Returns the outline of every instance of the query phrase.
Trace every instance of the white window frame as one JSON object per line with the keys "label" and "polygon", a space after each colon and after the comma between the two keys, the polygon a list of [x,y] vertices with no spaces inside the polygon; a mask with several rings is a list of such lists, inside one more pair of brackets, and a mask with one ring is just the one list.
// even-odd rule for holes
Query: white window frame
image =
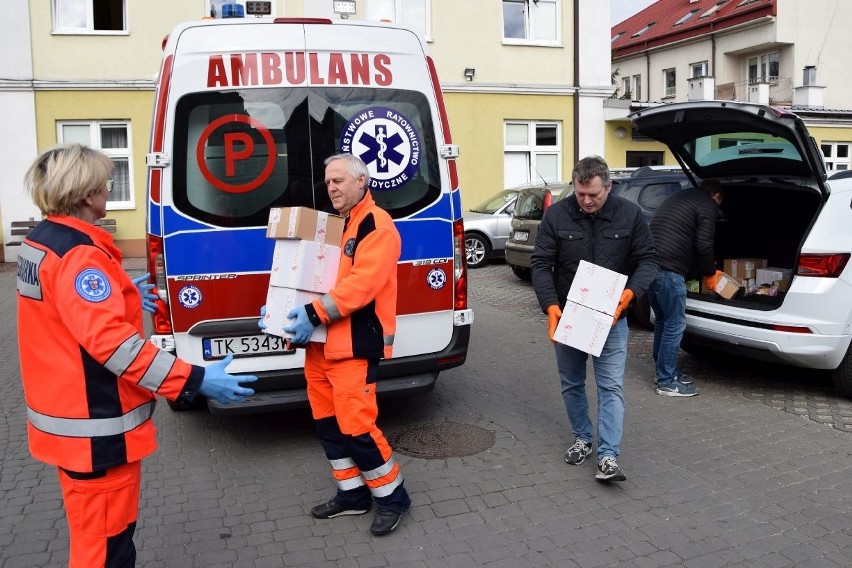
{"label": "white window frame", "polygon": [[695,9],[691,10],[678,20],[678,21],[673,24],[675,26],[681,25],[693,17],[698,11],[698,9]]}
{"label": "white window frame", "polygon": [[633,86],[634,90],[633,95],[633,100],[638,101],[642,100],[642,89],[641,84],[642,86],[641,74],[636,74],[638,75],[633,75]]}
{"label": "white window frame", "polygon": [[[677,83],[676,68],[669,68],[667,69],[663,69],[663,89],[664,97],[676,97],[676,87]],[[673,80],[671,86],[668,85],[669,81],[668,80],[669,75],[671,75]]]}
{"label": "white window frame", "polygon": [[621,99],[629,95],[632,99],[633,93],[631,87],[631,76],[626,76],[622,78],[622,86]]}
{"label": "white window frame", "polygon": [[[246,0],[204,0],[204,16],[210,16],[212,6],[220,7],[223,3],[236,3],[242,5],[245,12]],[[263,18],[272,18],[276,17],[276,6],[278,2],[275,0],[271,0],[271,14],[268,16],[250,16],[246,15],[246,19]]]}
{"label": "white window frame", "polygon": [[[852,169],[852,142],[847,141],[843,142],[835,141],[822,141],[820,144],[820,149],[823,155],[826,165],[826,169],[835,171]],[[838,157],[838,148],[845,147],[846,153],[846,157]],[[825,151],[827,146],[829,149],[829,156]]]}
{"label": "white window frame", "polygon": [[[502,0],[501,5],[502,43],[510,45],[526,45],[559,46],[561,39],[561,0]],[[505,13],[503,9],[506,4],[516,4],[523,5],[524,13],[524,38],[510,38],[505,36]],[[542,37],[541,31],[546,28],[553,33],[553,38]],[[555,12],[555,17],[549,16],[545,8],[547,6]]]}
{"label": "white window frame", "polygon": [[[57,122],[57,139],[59,143],[65,143],[63,126],[89,126],[89,147],[99,150],[113,159],[123,159],[127,161],[128,167],[128,192],[129,200],[125,201],[112,200],[112,196],[116,193],[114,188],[106,204],[106,210],[131,210],[136,208],[135,199],[134,168],[133,159],[131,122],[122,120],[68,120]],[[126,127],[127,148],[102,148],[101,127]]]}
{"label": "white window frame", "polygon": [[[525,155],[528,167],[527,176],[527,182],[538,183],[542,181],[541,168],[537,167],[539,159],[544,156],[555,158],[556,168],[555,176],[551,178],[544,177],[545,181],[549,183],[561,182],[562,176],[562,126],[560,121],[545,121],[505,120],[504,125],[504,172],[506,166],[507,156],[511,154],[516,156],[520,154]],[[523,144],[512,144],[508,142],[507,130],[510,125],[525,125],[527,129],[527,141]],[[536,132],[540,128],[556,128],[556,143],[552,145],[537,145]]]}
{"label": "white window frame", "polygon": [[708,60],[692,63],[690,65],[691,78],[707,77],[708,73]]}
{"label": "white window frame", "polygon": [[[115,35],[128,35],[128,0],[120,0],[122,7],[122,30],[102,30],[94,28],[94,0],[51,0],[52,20],[52,33],[56,34]],[[61,9],[62,6],[73,9],[77,12],[77,17],[86,19],[84,24],[75,26],[64,24],[60,15],[66,11]]]}
{"label": "white window frame", "polygon": [[[432,41],[431,28],[431,0],[365,0],[365,19],[378,21],[384,19],[397,23],[410,26],[421,32],[428,41]],[[423,21],[413,20],[410,11],[403,8],[409,7],[417,5],[423,15]]]}
{"label": "white window frame", "polygon": [[[773,51],[746,58],[746,77],[749,84],[762,83],[769,83],[774,85],[778,83],[778,77],[777,73],[780,73],[780,51]],[[770,75],[770,68],[773,62],[774,58],[778,67],[775,75]],[[751,69],[756,69],[753,75]]]}

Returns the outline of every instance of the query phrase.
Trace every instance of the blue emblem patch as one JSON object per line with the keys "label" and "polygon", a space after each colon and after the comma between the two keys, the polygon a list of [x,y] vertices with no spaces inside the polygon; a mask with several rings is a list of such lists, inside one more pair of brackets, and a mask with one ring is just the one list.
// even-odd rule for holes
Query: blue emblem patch
{"label": "blue emblem patch", "polygon": [[344,255],[350,258],[354,258],[355,250],[355,239],[351,238],[344,244],[343,251]]}
{"label": "blue emblem patch", "polygon": [[344,127],[341,133],[339,146],[341,153],[350,153],[359,157],[364,161],[370,172],[369,189],[377,191],[387,191],[397,189],[410,181],[418,169],[421,147],[420,136],[414,125],[406,116],[393,109],[374,105],[355,114]]}
{"label": "blue emblem patch", "polygon": [[427,275],[427,282],[429,286],[433,289],[437,290],[443,288],[447,281],[446,273],[442,269],[438,268],[433,268]]}
{"label": "blue emblem patch", "polygon": [[97,269],[93,268],[87,268],[80,272],[75,279],[75,288],[78,294],[84,299],[91,302],[101,302],[109,297],[111,290],[109,282],[104,273]]}
{"label": "blue emblem patch", "polygon": [[188,309],[194,309],[200,305],[202,298],[202,293],[196,286],[187,285],[180,289],[178,293],[178,300],[182,306]]}

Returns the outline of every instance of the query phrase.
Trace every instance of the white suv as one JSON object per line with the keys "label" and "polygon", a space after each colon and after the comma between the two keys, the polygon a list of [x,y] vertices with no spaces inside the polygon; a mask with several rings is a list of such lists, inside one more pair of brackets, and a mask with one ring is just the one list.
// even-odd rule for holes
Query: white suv
{"label": "white suv", "polygon": [[654,107],[630,115],[637,132],[665,143],[686,171],[702,179],[716,179],[724,185],[725,193],[716,234],[715,252],[720,269],[724,259],[752,258],[765,259],[767,266],[791,271],[785,289],[740,290],[732,299],[690,292],[687,301],[687,328],[682,347],[695,354],[707,347],[802,367],[830,371],[837,389],[852,397],[852,263],[852,177],[828,179],[821,152],[800,119],[789,111],[761,105],[723,101],[695,101]]}

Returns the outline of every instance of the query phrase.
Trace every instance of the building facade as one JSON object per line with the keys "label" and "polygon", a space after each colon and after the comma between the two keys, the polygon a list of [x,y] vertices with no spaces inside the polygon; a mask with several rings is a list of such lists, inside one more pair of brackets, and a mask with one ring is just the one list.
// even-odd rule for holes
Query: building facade
{"label": "building facade", "polygon": [[[358,0],[351,18],[394,21],[417,28],[427,38],[443,89],[454,141],[462,150],[458,161],[464,204],[473,205],[505,187],[541,180],[560,181],[569,176],[577,156],[605,153],[604,102],[611,94],[607,37],[609,16],[608,4],[575,0],[519,0],[450,2],[435,0]],[[17,133],[15,140],[0,141],[7,182],[0,189],[0,215],[6,259],[15,260],[16,248],[9,245],[11,222],[40,216],[21,186],[24,172],[38,152],[60,142],[81,142],[107,152],[115,163],[114,183],[107,214],[117,221],[116,241],[128,256],[144,256],[145,244],[146,166],[155,76],[159,69],[162,41],[176,23],[222,13],[223,0],[194,0],[190,2],[110,0],[11,0],[0,29],[0,45],[16,56],[4,58],[0,75],[0,95],[5,103],[4,131]],[[317,17],[337,19],[332,0],[271,0],[268,17]]]}

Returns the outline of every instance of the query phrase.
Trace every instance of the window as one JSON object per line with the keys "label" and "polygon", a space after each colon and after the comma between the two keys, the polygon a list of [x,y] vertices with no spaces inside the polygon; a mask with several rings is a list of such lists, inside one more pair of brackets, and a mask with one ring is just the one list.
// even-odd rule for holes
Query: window
{"label": "window", "polygon": [[616,41],[621,37],[623,36],[624,32],[618,32],[618,33],[614,35],[611,39],[611,43],[615,42]]}
{"label": "window", "polygon": [[674,25],[676,26],[684,23],[690,19],[694,14],[698,12],[697,8],[696,10],[692,10],[679,19]]}
{"label": "window", "polygon": [[826,164],[827,170],[847,170],[852,169],[852,161],[850,161],[850,146],[852,146],[849,142],[821,142],[821,148]]}
{"label": "window", "polygon": [[124,0],[53,0],[53,31],[61,33],[125,32],[127,28],[125,18],[126,13]]}
{"label": "window", "polygon": [[502,4],[503,10],[503,40],[519,40],[529,43],[556,43],[558,35],[557,23],[558,19],[557,0],[503,0]]}
{"label": "window", "polygon": [[673,68],[663,70],[664,80],[664,97],[672,97],[676,95],[676,70]]}
{"label": "window", "polygon": [[535,122],[507,121],[505,125],[504,174],[504,187],[512,187],[526,183],[555,182],[561,180],[561,124],[556,122]]}
{"label": "window", "polygon": [[641,75],[633,75],[633,100],[642,100]]}
{"label": "window", "polygon": [[425,37],[430,38],[430,0],[366,0],[365,9],[365,19],[375,21],[386,20],[410,26],[417,30]]}
{"label": "window", "polygon": [[642,35],[648,31],[651,27],[655,25],[656,22],[651,22],[643,28],[638,31],[631,36],[632,38],[638,37]]}
{"label": "window", "polygon": [[767,82],[772,84],[777,83],[778,79],[780,64],[780,54],[777,52],[770,53],[748,58],[747,63],[747,73],[749,84]]}
{"label": "window", "polygon": [[622,79],[622,87],[621,98],[628,99],[632,97],[631,82],[631,77],[627,76]]}
{"label": "window", "polygon": [[691,74],[691,78],[704,77],[708,75],[708,61],[700,61],[702,62],[694,63],[690,64]]}
{"label": "window", "polygon": [[713,6],[701,15],[699,18],[703,18],[711,16],[713,14],[725,4],[727,0],[723,0],[723,1],[718,2]]}
{"label": "window", "polygon": [[113,184],[108,199],[107,206],[108,210],[120,209],[131,209],[135,207],[132,164],[132,151],[130,147],[130,124],[126,122],[114,121],[68,121],[58,123],[58,142],[63,143],[79,143],[101,150],[112,159],[114,166],[112,176]]}

